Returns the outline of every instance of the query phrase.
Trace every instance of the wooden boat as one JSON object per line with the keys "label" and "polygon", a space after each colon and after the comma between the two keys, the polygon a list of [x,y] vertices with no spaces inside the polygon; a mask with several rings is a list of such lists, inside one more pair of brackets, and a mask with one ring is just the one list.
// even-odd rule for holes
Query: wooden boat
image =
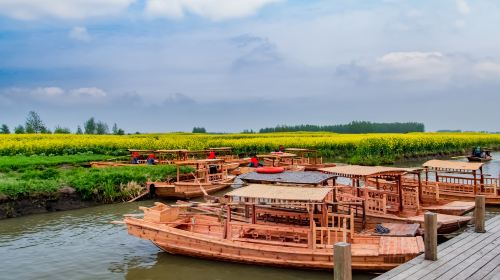
{"label": "wooden boat", "polygon": [[[339,202],[357,202],[364,203],[367,224],[364,226],[371,227],[378,223],[419,223],[423,228],[423,215],[426,209],[422,206],[441,206],[442,209],[444,205],[437,203],[427,203],[425,198],[434,194],[426,188],[422,187],[422,181],[417,181],[410,184],[403,184],[403,176],[409,174],[414,174],[419,179],[421,169],[400,168],[377,166],[364,166],[348,165],[319,169],[323,172],[328,173],[343,178],[344,181],[349,180],[351,184],[335,184],[334,201]],[[471,219],[471,217],[442,214],[438,214],[438,232],[443,234],[455,231],[466,225]],[[392,184],[382,184],[381,180],[392,181]],[[470,205],[467,205],[467,211],[471,210]],[[376,184],[371,183],[374,179]]]}
{"label": "wooden boat", "polygon": [[329,184],[333,185],[334,175],[327,174],[319,172],[309,171],[298,172],[288,171],[283,172],[275,174],[265,174],[254,172],[243,174],[237,177],[239,179],[248,184],[277,184],[296,185],[319,186],[328,186]]}
{"label": "wooden boat", "polygon": [[305,171],[318,171],[320,168],[333,167],[337,165],[334,163],[324,163],[322,157],[318,156],[318,151],[314,149],[298,148],[286,148],[285,151],[296,155],[297,156],[294,160],[295,164],[305,167]]}
{"label": "wooden boat", "polygon": [[[147,182],[147,190],[150,195],[162,198],[179,198],[186,199],[208,195],[219,191],[230,186],[236,176],[230,174],[229,176],[223,159],[207,159],[205,160],[199,160],[185,161],[177,163],[177,174],[176,181],[172,182],[168,181],[164,182]],[[181,171],[181,166],[189,166],[194,167],[196,171],[190,174],[183,175]]]}
{"label": "wooden boat", "polygon": [[130,159],[124,160],[122,156],[122,158],[118,158],[115,160],[103,161],[95,162],[91,162],[91,167],[99,168],[104,167],[109,167],[132,166],[142,166],[147,165],[146,160],[149,154],[154,154],[156,158],[155,164],[174,164],[180,161],[184,161],[188,158],[186,156],[187,150],[183,149],[167,150],[145,150],[129,149],[130,157],[131,159],[132,154],[135,153],[139,154],[139,159],[137,164],[132,164]]}
{"label": "wooden boat", "polygon": [[472,156],[468,156],[467,159],[471,162],[485,162],[493,160],[491,156],[481,157]]}
{"label": "wooden boat", "polygon": [[[187,207],[183,205],[176,207],[158,203],[150,208],[142,207],[144,218],[128,217],[124,219],[129,234],[152,242],[160,248],[170,253],[215,260],[292,268],[331,270],[333,266],[333,246],[336,242],[343,241],[351,243],[352,257],[352,268],[356,270],[385,271],[395,267],[413,258],[424,251],[422,237],[400,237],[359,234],[354,231],[354,214],[332,213],[326,199],[332,192],[331,188],[313,188],[267,185],[252,185],[232,191],[226,195],[228,203],[213,205],[225,210],[225,217],[208,215],[196,211],[196,207]],[[243,221],[235,221],[232,216],[236,207],[244,208],[249,217]],[[272,222],[273,218],[286,222]]]}
{"label": "wooden boat", "polygon": [[491,151],[492,150],[484,149],[480,149],[480,152],[475,155],[474,150],[476,149],[474,149],[471,154],[471,155],[467,157],[468,161],[473,162],[486,162],[492,160]]}
{"label": "wooden boat", "polygon": [[[439,199],[471,201],[474,201],[476,195],[485,195],[487,205],[500,205],[500,191],[499,178],[490,177],[484,174],[482,168],[484,163],[480,162],[467,162],[436,160],[430,160],[423,164],[425,173],[425,179],[423,182],[423,186],[433,192],[439,192]],[[433,178],[429,177],[433,174]]]}

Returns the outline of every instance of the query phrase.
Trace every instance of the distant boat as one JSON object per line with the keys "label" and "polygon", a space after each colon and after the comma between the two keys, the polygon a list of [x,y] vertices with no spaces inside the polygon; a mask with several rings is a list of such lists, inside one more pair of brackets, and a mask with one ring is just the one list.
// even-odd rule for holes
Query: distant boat
{"label": "distant boat", "polygon": [[492,150],[488,150],[482,149],[480,155],[481,156],[474,155],[474,151],[470,156],[467,156],[467,159],[471,162],[486,162],[492,160],[491,151]]}

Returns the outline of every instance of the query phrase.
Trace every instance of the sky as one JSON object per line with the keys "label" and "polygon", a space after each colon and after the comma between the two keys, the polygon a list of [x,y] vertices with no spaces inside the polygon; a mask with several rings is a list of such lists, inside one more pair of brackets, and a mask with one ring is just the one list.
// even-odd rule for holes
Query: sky
{"label": "sky", "polygon": [[37,111],[50,129],[57,125],[74,129],[90,117],[123,127],[128,132],[190,131],[194,126],[202,126],[212,132],[236,132],[281,124],[336,124],[359,120],[379,122],[408,121],[424,122],[427,131],[446,129],[500,131],[500,2],[485,0],[420,0],[324,0],[44,0],[0,0],[0,122],[12,127],[23,123],[30,110]]}

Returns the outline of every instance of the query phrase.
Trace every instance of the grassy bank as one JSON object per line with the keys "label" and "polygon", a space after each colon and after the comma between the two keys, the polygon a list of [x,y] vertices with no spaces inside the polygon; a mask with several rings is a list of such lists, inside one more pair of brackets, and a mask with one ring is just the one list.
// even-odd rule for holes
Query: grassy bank
{"label": "grassy bank", "polygon": [[318,149],[322,156],[343,162],[362,164],[383,164],[392,163],[399,159],[436,155],[443,155],[469,152],[471,148],[477,145],[498,149],[500,145],[500,134],[472,133],[419,133],[397,134],[340,134],[324,132],[295,132],[291,133],[241,134],[202,134],[180,133],[132,135],[117,136],[109,135],[0,135],[0,155],[8,156],[17,155],[71,155],[81,153],[105,154],[114,156],[127,154],[126,150],[130,148],[141,149],[168,149],[183,148],[193,150],[224,146],[233,147],[235,153],[246,154],[256,152],[268,152],[276,149],[280,145],[287,147],[297,147]]}
{"label": "grassy bank", "polygon": [[[96,168],[85,168],[78,165],[85,162],[81,156],[73,157],[69,156],[65,161],[59,157],[35,157],[11,156],[9,157],[0,157],[0,165],[2,169],[0,173],[0,200],[15,200],[42,197],[56,199],[63,188],[73,188],[82,199],[106,203],[110,202],[126,200],[138,193],[147,180],[163,180],[176,175],[176,168],[172,166],[151,166]],[[91,156],[93,161],[100,156]],[[10,160],[11,164],[7,164]]]}

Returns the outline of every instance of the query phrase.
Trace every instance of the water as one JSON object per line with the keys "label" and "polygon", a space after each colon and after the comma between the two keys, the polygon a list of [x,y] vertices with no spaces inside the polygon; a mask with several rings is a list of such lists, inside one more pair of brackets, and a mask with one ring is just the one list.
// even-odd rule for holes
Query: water
{"label": "water", "polygon": [[[139,213],[138,205],[151,206],[153,201],[107,205],[84,209],[27,216],[13,219],[0,220],[0,279],[184,279],[193,280],[197,279],[230,280],[281,279],[286,280],[305,279],[312,280],[333,279],[332,273],[326,272],[281,269],[261,266],[226,263],[173,255],[163,252],[151,243],[128,235],[124,226],[110,224],[111,220],[121,220],[125,213]],[[500,167],[500,153],[493,153],[495,160],[486,164],[484,169],[486,173],[498,176]],[[360,280],[374,278],[374,274],[355,274],[354,279]],[[488,216],[499,214],[499,208],[487,208]],[[417,166],[423,162],[414,162],[409,165]]]}

